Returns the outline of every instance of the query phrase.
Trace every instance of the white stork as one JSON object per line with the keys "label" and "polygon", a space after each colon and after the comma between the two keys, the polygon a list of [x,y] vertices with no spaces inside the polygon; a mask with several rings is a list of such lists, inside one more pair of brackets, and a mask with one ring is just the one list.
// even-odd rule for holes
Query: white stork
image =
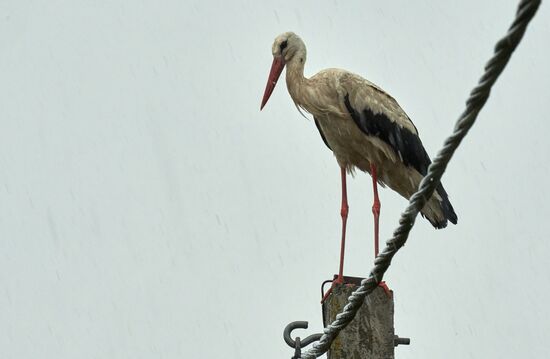
{"label": "white stork", "polygon": [[[274,89],[280,74],[286,65],[286,86],[298,110],[302,109],[313,115],[315,124],[325,144],[334,154],[341,169],[342,193],[341,213],[342,221],[342,230],[339,273],[335,283],[342,283],[346,227],[348,208],[346,184],[346,173],[353,173],[356,168],[361,171],[370,173],[373,181],[374,201],[372,209],[374,215],[375,255],[378,255],[378,236],[380,205],[377,188],[377,184],[386,185],[407,199],[416,191],[431,161],[422,144],[415,126],[393,97],[371,82],[353,73],[339,69],[326,69],[308,79],[304,77],[304,67],[306,60],[306,47],[301,38],[292,32],[287,32],[277,36],[272,47],[273,61],[261,106],[262,110]],[[457,216],[441,183],[420,213],[436,228],[445,228],[448,221],[457,224]]]}

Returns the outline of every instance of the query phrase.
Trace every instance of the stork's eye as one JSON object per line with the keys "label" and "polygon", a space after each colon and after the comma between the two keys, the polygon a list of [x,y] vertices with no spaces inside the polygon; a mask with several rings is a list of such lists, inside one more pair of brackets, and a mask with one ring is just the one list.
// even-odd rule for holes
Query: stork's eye
{"label": "stork's eye", "polygon": [[280,46],[281,53],[287,46],[287,40],[286,40],[282,42]]}

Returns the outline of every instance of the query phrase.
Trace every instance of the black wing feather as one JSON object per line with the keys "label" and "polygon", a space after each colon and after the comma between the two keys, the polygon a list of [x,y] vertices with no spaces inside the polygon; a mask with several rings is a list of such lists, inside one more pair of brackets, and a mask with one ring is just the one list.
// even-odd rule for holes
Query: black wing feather
{"label": "black wing feather", "polygon": [[328,148],[332,151],[332,149],[328,143],[324,134],[322,131],[319,121],[314,117],[314,121],[317,128],[323,141]]}
{"label": "black wing feather", "polygon": [[390,120],[384,113],[375,113],[371,110],[366,108],[359,112],[354,109],[349,100],[348,93],[345,97],[345,104],[351,116],[361,131],[367,135],[377,137],[391,147],[399,156],[406,166],[411,166],[424,176],[431,161],[421,142],[420,138],[408,129]]}
{"label": "black wing feather", "polygon": [[[375,136],[390,146],[399,156],[406,166],[411,166],[417,170],[424,177],[431,162],[431,161],[417,134],[391,120],[384,113],[374,113],[371,109],[366,108],[359,112],[352,106],[349,100],[349,94],[346,94],[344,99],[346,107],[354,121],[362,132],[369,136]],[[437,187],[437,192],[443,200],[441,206],[446,218],[456,225],[457,217],[445,191],[441,183]],[[440,228],[445,227],[446,223],[434,223],[436,227]]]}

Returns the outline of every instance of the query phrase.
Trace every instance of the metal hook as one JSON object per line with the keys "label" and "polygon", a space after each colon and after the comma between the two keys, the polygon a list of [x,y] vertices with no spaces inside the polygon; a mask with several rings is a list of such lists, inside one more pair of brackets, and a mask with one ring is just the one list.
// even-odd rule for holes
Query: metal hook
{"label": "metal hook", "polygon": [[285,328],[283,332],[283,337],[285,341],[289,346],[293,348],[297,348],[297,343],[299,344],[299,348],[302,348],[314,342],[319,340],[323,335],[319,333],[310,335],[301,341],[298,337],[296,341],[291,338],[291,332],[295,329],[308,329],[308,321],[296,321],[288,324]]}

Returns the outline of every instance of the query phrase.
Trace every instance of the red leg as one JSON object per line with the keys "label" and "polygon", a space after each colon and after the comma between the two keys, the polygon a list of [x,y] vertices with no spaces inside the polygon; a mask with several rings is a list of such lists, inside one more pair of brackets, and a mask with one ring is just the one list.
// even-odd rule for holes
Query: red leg
{"label": "red leg", "polygon": [[377,186],[377,176],[376,167],[372,162],[370,167],[371,173],[373,183],[374,201],[372,208],[372,210],[374,217],[374,237],[375,257],[378,256],[379,250],[379,218],[381,205],[379,200]]}
{"label": "red leg", "polygon": [[346,227],[348,215],[349,208],[347,198],[346,173],[345,167],[341,167],[341,172],[342,194],[341,208],[342,226],[341,246],[340,251],[340,260],[338,276],[336,283],[343,283],[343,271],[344,261],[345,245]]}
{"label": "red leg", "polygon": [[[379,200],[377,186],[377,177],[376,166],[373,164],[370,166],[373,183],[374,203],[373,202],[372,210],[374,217],[374,237],[375,257],[377,257],[379,252],[379,218],[381,205]],[[391,291],[384,281],[379,282],[379,286],[383,288],[388,297],[392,297]]]}
{"label": "red leg", "polygon": [[346,173],[345,167],[341,167],[342,198],[341,205],[342,228],[342,232],[340,252],[340,257],[339,270],[337,278],[333,281],[330,289],[326,292],[321,301],[322,304],[330,294],[335,284],[343,284],[343,269],[344,263],[345,245],[346,227],[348,215],[349,208],[347,198]]}

